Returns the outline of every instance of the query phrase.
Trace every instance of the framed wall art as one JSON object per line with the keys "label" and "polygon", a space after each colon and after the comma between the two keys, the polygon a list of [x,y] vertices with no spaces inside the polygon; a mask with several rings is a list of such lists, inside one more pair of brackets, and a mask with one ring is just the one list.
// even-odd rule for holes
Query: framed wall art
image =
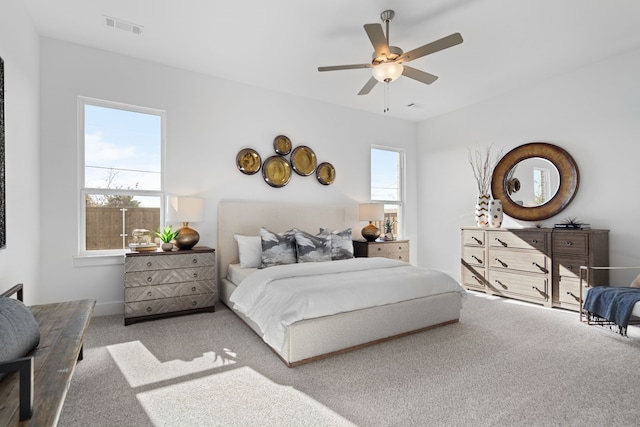
{"label": "framed wall art", "polygon": [[0,58],[0,249],[5,248],[6,246],[6,210],[5,175],[5,139],[4,116],[4,63],[2,58]]}

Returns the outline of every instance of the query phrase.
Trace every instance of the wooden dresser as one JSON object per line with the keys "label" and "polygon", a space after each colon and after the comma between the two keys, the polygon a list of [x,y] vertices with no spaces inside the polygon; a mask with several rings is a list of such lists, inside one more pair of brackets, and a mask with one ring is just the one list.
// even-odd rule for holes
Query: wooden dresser
{"label": "wooden dresser", "polygon": [[396,240],[394,241],[376,241],[372,242],[364,241],[353,241],[355,257],[382,257],[410,262],[410,257],[409,240]]}
{"label": "wooden dresser", "polygon": [[214,311],[216,296],[215,250],[208,247],[196,247],[191,250],[177,251],[132,252],[126,254],[124,279],[125,291],[124,324],[128,325],[137,321],[148,320],[169,316],[199,312]]}
{"label": "wooden dresser", "polygon": [[[552,241],[553,271],[553,306],[579,311],[580,307],[580,265],[595,267],[609,266],[609,253],[608,230],[597,230],[554,230]],[[593,270],[589,276],[589,286],[609,286],[609,270]]]}
{"label": "wooden dresser", "polygon": [[[579,310],[579,265],[598,266],[608,266],[608,230],[561,230],[537,228],[515,229],[464,227],[462,231],[461,264],[461,271],[462,284],[465,288],[482,291],[492,295],[498,295],[555,307]],[[601,284],[605,284],[606,278],[593,276],[591,282],[597,281]]]}

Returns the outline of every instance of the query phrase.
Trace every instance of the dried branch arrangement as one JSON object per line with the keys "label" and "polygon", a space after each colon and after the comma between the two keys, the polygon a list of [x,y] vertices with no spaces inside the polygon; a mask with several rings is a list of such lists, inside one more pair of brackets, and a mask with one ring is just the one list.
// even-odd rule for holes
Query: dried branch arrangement
{"label": "dried branch arrangement", "polygon": [[468,158],[474,174],[477,183],[479,194],[484,195],[489,195],[493,171],[495,166],[502,156],[502,149],[495,156],[491,156],[492,144],[482,149],[480,148],[473,151],[469,148]]}

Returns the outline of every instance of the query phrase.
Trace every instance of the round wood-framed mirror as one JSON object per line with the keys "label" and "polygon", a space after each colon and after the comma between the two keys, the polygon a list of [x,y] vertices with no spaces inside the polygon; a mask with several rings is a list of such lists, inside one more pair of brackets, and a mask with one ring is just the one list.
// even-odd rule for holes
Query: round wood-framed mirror
{"label": "round wood-framed mirror", "polygon": [[[552,217],[562,211],[573,199],[577,191],[579,183],[579,174],[577,165],[569,153],[556,145],[540,142],[532,142],[515,148],[502,157],[494,169],[491,185],[493,198],[501,200],[504,213],[512,218],[531,221],[538,221]],[[521,177],[515,177],[518,169],[525,169],[533,171],[526,179],[532,181],[531,198],[536,202],[529,203],[522,197],[516,194],[528,185]],[[545,163],[550,167],[544,167]]]}

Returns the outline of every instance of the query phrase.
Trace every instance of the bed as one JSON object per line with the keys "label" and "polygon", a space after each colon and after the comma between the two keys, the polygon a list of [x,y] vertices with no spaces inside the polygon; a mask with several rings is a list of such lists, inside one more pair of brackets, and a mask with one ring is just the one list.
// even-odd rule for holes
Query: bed
{"label": "bed", "polygon": [[[282,343],[267,342],[261,321],[253,319],[243,313],[231,299],[241,283],[245,284],[254,273],[271,276],[287,268],[271,267],[257,271],[240,267],[236,235],[259,236],[261,227],[278,232],[295,228],[313,233],[323,228],[334,231],[348,229],[347,209],[341,206],[280,204],[261,202],[221,201],[218,208],[218,263],[220,300],[254,330],[286,365],[291,367],[402,336],[457,322],[465,295],[464,289],[448,275],[438,272],[454,284],[440,292],[425,296],[413,297],[396,302],[355,309],[317,317],[299,319],[284,325]],[[292,267],[298,270],[307,270],[315,268],[312,264],[321,264],[325,268],[342,263],[349,265],[368,261],[362,259],[310,264]],[[398,271],[415,268],[401,262],[402,266],[390,265]],[[394,263],[400,262],[385,260]]]}

